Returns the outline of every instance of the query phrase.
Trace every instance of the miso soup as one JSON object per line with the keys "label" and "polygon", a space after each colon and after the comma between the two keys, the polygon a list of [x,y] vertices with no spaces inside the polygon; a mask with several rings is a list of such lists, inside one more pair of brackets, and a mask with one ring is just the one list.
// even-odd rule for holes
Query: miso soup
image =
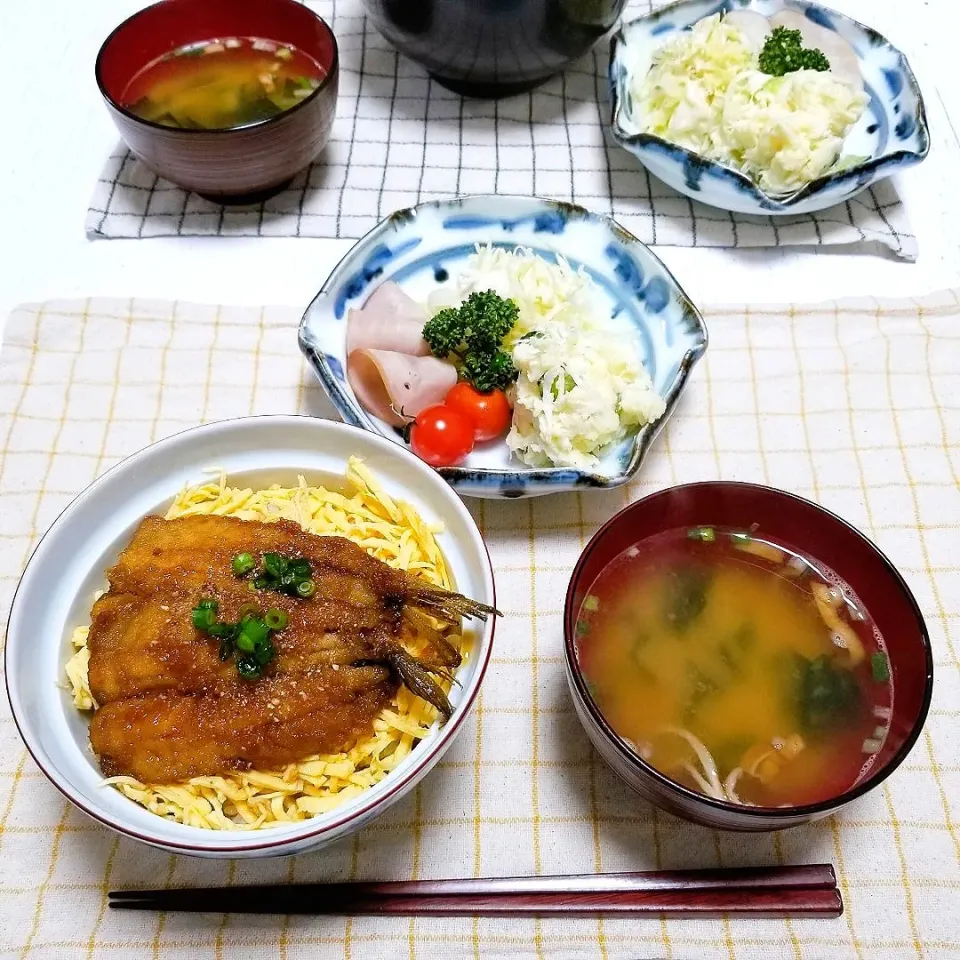
{"label": "miso soup", "polygon": [[121,97],[122,105],[141,118],[167,126],[188,129],[230,129],[271,118],[297,105],[319,87],[327,71],[300,49],[267,40],[243,37],[213,40],[182,47],[147,65],[134,76]]}
{"label": "miso soup", "polygon": [[677,782],[722,801],[772,807],[819,802],[844,792],[865,775],[883,745],[890,722],[893,692],[884,641],[861,602],[831,570],[783,545],[729,528],[676,529],[636,543],[602,570],[583,601],[577,623],[577,655],[595,702],[617,734],[654,767]]}

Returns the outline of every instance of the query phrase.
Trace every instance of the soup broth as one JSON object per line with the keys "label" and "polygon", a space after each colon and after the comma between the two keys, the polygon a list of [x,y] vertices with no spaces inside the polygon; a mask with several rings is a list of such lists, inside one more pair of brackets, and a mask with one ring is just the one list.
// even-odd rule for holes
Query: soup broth
{"label": "soup broth", "polygon": [[723,801],[771,807],[813,803],[833,797],[851,787],[866,773],[887,736],[893,693],[883,640],[860,601],[830,570],[784,546],[737,530],[709,527],[669,531],[638,543],[621,554],[600,573],[583,602],[577,622],[577,654],[593,698],[614,730],[654,767],[680,783]]}
{"label": "soup broth", "polygon": [[186,129],[229,129],[268,119],[296,106],[320,86],[326,71],[314,60],[296,48],[257,38],[228,38],[184,46],[147,65],[129,83],[121,98],[122,105],[139,117],[162,125]]}

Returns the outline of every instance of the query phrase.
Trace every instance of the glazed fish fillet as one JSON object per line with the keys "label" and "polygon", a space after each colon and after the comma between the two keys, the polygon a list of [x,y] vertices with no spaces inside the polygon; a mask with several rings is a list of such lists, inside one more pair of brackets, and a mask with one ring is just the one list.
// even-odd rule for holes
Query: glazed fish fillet
{"label": "glazed fish fillet", "polygon": [[[94,605],[88,643],[90,689],[99,706],[91,724],[91,743],[106,775],[128,774],[146,783],[164,783],[251,768],[274,769],[316,753],[344,750],[371,730],[373,721],[403,683],[449,717],[450,703],[433,677],[459,664],[459,656],[435,627],[435,620],[455,627],[464,616],[487,618],[492,609],[391,568],[343,537],[315,537],[289,521],[266,523],[212,515],[169,520],[148,516],[108,573],[109,589]],[[272,637],[277,653],[258,680],[242,679],[233,660],[220,661],[218,641],[193,628],[192,609],[202,599],[216,599],[220,621],[234,622],[245,604],[284,611],[287,625]],[[309,560],[317,593],[308,600],[268,590],[252,590],[250,579],[237,578],[231,567],[235,555],[248,552],[258,559],[267,552]],[[429,661],[408,654],[400,640],[416,636],[432,648]]]}
{"label": "glazed fish fillet", "polygon": [[105,775],[129,774],[146,783],[171,783],[202,775],[223,774],[242,769],[274,770],[315,753],[336,753],[370,731],[373,719],[390,701],[397,685],[386,667],[368,666],[340,670],[320,669],[307,675],[271,677],[243,685],[243,681],[191,695],[167,691],[114,701],[96,710],[91,725],[91,742],[99,757]]}

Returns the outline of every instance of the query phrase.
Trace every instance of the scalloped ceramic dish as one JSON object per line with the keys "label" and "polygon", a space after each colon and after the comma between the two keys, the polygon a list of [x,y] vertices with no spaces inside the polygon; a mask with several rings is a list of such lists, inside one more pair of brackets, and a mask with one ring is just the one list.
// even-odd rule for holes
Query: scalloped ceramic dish
{"label": "scalloped ceramic dish", "polygon": [[[780,215],[808,213],[846,201],[873,183],[924,160],[929,150],[929,134],[920,89],[904,55],[876,31],[835,11],[804,0],[681,0],[623,25],[612,40],[610,67],[611,123],[613,137],[659,179],[690,198],[721,209],[757,215]],[[814,23],[839,33],[856,51],[869,101],[866,110],[845,140],[845,153],[870,158],[841,172],[824,175],[791,194],[769,196],[742,173],[654,135],[639,133],[632,117],[632,99],[627,89],[628,70],[623,53],[627,44],[640,63],[649,65],[654,51],[672,35],[717,12],[748,9],[769,17],[784,8],[798,11]]]}
{"label": "scalloped ceramic dish", "polygon": [[707,332],[700,315],[664,265],[647,247],[610,219],[569,204],[534,198],[479,196],[424,204],[394,213],[361,239],[336,267],[304,314],[299,331],[300,347],[343,419],[404,445],[398,430],[363,410],[345,377],[347,309],[362,305],[379,284],[391,279],[417,300],[425,300],[430,291],[454,274],[478,244],[529,248],[550,261],[561,255],[574,267],[581,267],[594,279],[624,338],[634,338],[655,388],[666,401],[666,413],[607,451],[594,471],[529,467],[511,456],[502,440],[478,446],[462,465],[437,471],[462,495],[488,498],[533,496],[582,488],[610,488],[626,482],[636,473],[651,444],[675,406],[691,369],[707,347]]}

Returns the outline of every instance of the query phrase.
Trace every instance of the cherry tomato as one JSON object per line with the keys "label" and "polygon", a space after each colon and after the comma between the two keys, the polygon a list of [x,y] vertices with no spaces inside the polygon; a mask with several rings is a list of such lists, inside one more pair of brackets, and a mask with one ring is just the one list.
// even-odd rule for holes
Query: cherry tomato
{"label": "cherry tomato", "polygon": [[410,442],[413,452],[433,467],[453,466],[463,460],[474,447],[474,424],[460,412],[440,403],[426,408],[418,414],[410,430]]}
{"label": "cherry tomato", "polygon": [[511,420],[511,408],[505,392],[495,389],[488,393],[480,392],[468,383],[461,381],[452,388],[444,401],[447,406],[465,415],[474,425],[475,437],[477,441],[486,441],[494,439],[504,433],[509,427]]}

